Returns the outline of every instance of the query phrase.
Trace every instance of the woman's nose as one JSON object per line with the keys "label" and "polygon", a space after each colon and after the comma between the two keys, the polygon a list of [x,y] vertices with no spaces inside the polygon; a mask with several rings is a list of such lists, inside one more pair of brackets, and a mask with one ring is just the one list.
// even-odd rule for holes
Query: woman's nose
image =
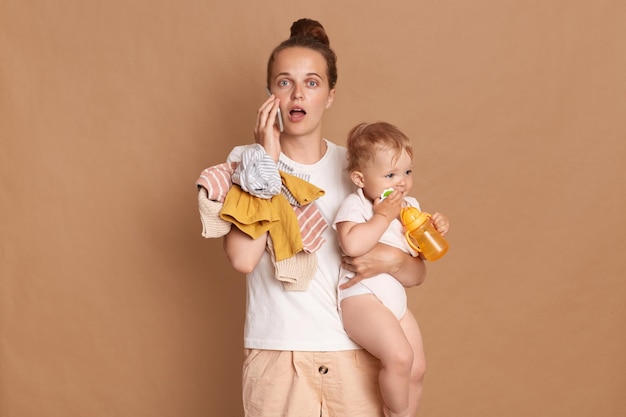
{"label": "woman's nose", "polygon": [[296,100],[304,98],[303,97],[303,96],[300,89],[296,87],[293,91],[292,94],[292,100]]}

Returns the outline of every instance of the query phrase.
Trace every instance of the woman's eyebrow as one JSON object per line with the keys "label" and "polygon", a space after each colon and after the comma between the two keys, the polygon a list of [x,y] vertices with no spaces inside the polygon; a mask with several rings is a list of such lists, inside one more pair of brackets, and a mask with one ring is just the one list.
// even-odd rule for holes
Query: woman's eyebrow
{"label": "woman's eyebrow", "polygon": [[[288,72],[283,72],[276,74],[277,75],[273,78],[279,78],[277,77],[285,76],[292,77],[292,74]],[[317,77],[321,79],[323,77],[317,73],[313,72],[309,72],[311,73],[304,74],[308,77],[313,76]]]}

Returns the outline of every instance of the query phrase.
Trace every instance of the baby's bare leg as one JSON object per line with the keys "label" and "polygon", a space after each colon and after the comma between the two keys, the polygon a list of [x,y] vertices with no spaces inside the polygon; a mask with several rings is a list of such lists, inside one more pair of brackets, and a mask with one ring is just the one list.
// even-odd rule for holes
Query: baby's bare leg
{"label": "baby's bare leg", "polygon": [[409,390],[413,357],[413,348],[407,339],[399,322],[390,310],[386,307],[372,294],[366,294],[349,297],[342,300],[341,307],[344,326],[349,336],[357,343],[381,361],[381,371],[379,377],[381,392],[386,409],[386,415],[393,417],[408,416],[409,404]]}
{"label": "baby's bare leg", "polygon": [[409,417],[415,417],[419,407],[422,395],[423,381],[426,369],[426,363],[421,333],[417,322],[411,311],[407,309],[400,322],[406,336],[413,350],[413,363],[411,371],[409,397]]}

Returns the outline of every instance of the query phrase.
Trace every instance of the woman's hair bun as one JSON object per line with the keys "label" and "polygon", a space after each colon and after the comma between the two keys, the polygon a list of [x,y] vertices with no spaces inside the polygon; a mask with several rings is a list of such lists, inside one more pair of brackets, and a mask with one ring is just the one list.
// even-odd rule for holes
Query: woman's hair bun
{"label": "woman's hair bun", "polygon": [[313,50],[321,54],[325,60],[327,65],[328,84],[331,89],[335,88],[337,80],[337,58],[335,53],[330,47],[329,39],[323,26],[317,21],[307,18],[303,18],[296,21],[291,25],[290,32],[290,37],[279,44],[272,52],[268,61],[267,70],[267,87],[271,86],[273,81],[272,76],[273,66],[277,56],[282,51],[289,48],[304,48]]}
{"label": "woman's hair bun", "polygon": [[303,18],[298,20],[293,23],[290,30],[291,38],[297,37],[308,38],[312,38],[326,45],[326,46],[330,46],[329,39],[322,25],[317,21],[307,18]]}

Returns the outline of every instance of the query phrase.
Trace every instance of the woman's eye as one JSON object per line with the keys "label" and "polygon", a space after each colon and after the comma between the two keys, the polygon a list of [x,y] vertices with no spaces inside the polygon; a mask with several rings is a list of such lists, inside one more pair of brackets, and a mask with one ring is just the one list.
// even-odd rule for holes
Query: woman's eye
{"label": "woman's eye", "polygon": [[278,86],[281,87],[285,87],[289,85],[289,81],[285,80],[281,80],[278,82]]}
{"label": "woman's eye", "polygon": [[318,84],[318,82],[314,80],[310,80],[309,82],[308,80],[308,86],[311,87],[316,87]]}

